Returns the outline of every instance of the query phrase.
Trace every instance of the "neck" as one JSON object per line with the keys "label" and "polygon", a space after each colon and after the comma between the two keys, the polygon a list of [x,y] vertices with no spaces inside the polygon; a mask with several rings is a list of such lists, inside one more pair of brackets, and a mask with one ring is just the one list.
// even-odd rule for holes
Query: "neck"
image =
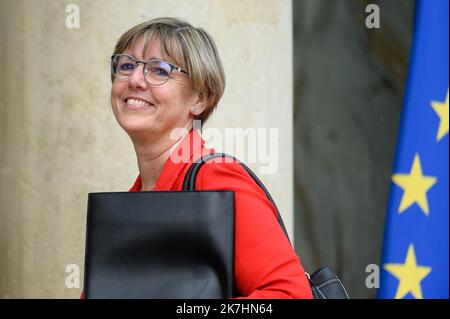
{"label": "neck", "polygon": [[186,127],[182,134],[179,134],[176,139],[170,136],[170,132],[161,135],[143,134],[130,135],[136,152],[139,171],[142,183],[141,187],[141,191],[146,190],[152,190],[155,186],[164,166],[171,154],[190,131],[189,127]]}

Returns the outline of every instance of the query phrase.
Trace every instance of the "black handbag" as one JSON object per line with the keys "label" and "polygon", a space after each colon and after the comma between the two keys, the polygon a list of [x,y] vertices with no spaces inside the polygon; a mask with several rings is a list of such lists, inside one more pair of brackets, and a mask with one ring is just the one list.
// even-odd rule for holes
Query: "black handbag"
{"label": "black handbag", "polygon": [[[310,275],[306,273],[312,292],[314,299],[350,299],[342,283],[333,270],[329,266],[325,265]],[[183,189],[188,190],[195,190],[195,180],[198,172],[202,166],[208,161],[214,158],[220,157],[224,158],[226,157],[240,164],[253,179],[258,186],[263,190],[266,196],[276,209],[277,219],[282,229],[290,242],[289,237],[285,228],[282,218],[274,201],[270,194],[264,185],[254,173],[246,165],[230,155],[223,153],[215,153],[204,156],[193,164],[192,164],[187,173],[183,185]]]}
{"label": "black handbag", "polygon": [[312,274],[311,275],[307,274],[307,275],[313,295],[314,299],[350,299],[342,283],[333,270],[328,266],[324,265]]}
{"label": "black handbag", "polygon": [[195,192],[161,191],[159,192],[134,192],[90,193],[88,197],[88,206],[86,232],[84,287],[84,298],[188,299],[229,298],[233,296],[234,268],[234,191],[205,191]]}

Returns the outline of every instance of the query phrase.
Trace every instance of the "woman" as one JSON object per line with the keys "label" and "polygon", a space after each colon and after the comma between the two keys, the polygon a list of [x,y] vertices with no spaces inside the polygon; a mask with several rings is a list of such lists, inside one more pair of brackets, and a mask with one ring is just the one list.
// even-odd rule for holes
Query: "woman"
{"label": "woman", "polygon": [[[209,35],[203,30],[178,19],[170,18],[159,18],[137,25],[120,37],[112,57],[112,80],[111,103],[114,114],[118,122],[131,138],[136,152],[139,171],[139,175],[129,191],[135,192],[152,190],[156,191],[181,190],[184,177],[191,163],[201,156],[215,151],[206,148],[198,131],[193,128],[193,120],[198,119],[205,122],[217,105],[224,91],[225,77],[215,44]],[[238,163],[214,163],[203,166],[198,175],[196,185],[196,190],[231,190],[235,192],[235,281],[238,297],[249,298],[312,298],[311,291],[303,269],[298,258],[277,221],[274,208],[254,181]]]}

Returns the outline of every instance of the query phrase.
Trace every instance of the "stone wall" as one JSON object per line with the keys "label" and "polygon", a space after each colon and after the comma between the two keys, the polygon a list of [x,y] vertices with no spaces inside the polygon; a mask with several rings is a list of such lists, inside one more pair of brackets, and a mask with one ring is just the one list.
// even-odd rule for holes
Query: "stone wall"
{"label": "stone wall", "polygon": [[[292,218],[292,95],[292,9],[290,1],[282,0],[132,0],[82,0],[66,1],[44,0],[0,0],[0,7],[0,175],[0,298],[79,298],[81,289],[69,289],[65,286],[66,266],[70,264],[80,265],[82,282],[87,194],[91,192],[128,190],[138,173],[134,149],[128,137],[116,123],[109,104],[110,80],[109,59],[118,37],[133,25],[158,16],[176,16],[207,29],[216,40],[223,62],[227,78],[227,88],[219,107],[205,128],[216,128],[223,132],[225,128],[272,127],[279,129],[279,151],[278,171],[261,177],[277,200],[291,234],[293,229]],[[66,6],[71,3],[78,5],[80,12],[80,29],[68,29],[65,24]],[[221,149],[216,141],[208,141],[212,147],[234,153],[231,149]],[[258,163],[253,163],[252,167],[258,172]],[[278,81],[279,73],[283,74],[283,81]],[[236,154],[245,161],[244,154]]]}

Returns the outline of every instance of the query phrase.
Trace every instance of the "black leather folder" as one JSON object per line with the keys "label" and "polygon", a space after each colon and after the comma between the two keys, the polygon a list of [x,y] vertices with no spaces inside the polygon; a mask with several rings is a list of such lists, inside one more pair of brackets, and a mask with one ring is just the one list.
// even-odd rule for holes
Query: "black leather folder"
{"label": "black leather folder", "polygon": [[84,291],[85,298],[137,298],[142,299],[191,298],[229,298],[233,296],[234,252],[234,193],[230,191],[160,191],[156,192],[131,192],[89,193],[86,232]]}

